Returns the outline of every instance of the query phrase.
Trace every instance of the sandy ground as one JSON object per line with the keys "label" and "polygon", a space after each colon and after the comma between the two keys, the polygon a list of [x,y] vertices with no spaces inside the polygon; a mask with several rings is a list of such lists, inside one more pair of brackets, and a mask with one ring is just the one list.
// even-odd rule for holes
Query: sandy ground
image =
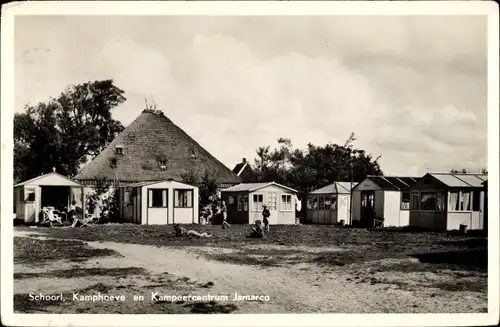
{"label": "sandy ground", "polygon": [[[215,285],[209,289],[197,289],[194,294],[228,295],[233,300],[235,292],[241,295],[268,295],[271,299],[264,303],[244,301],[234,302],[239,308],[238,313],[311,313],[315,312],[346,313],[446,313],[482,312],[487,306],[487,295],[479,292],[451,292],[427,286],[432,282],[441,281],[448,282],[453,275],[442,272],[438,274],[431,272],[400,273],[389,271],[369,272],[370,264],[344,266],[326,269],[312,264],[302,263],[286,267],[267,267],[234,264],[206,259],[202,253],[216,251],[231,251],[216,248],[198,247],[172,248],[109,242],[88,242],[91,247],[112,249],[124,256],[120,258],[110,257],[95,259],[80,263],[54,262],[47,266],[35,268],[15,264],[15,272],[30,272],[69,269],[77,267],[100,267],[104,268],[127,267],[138,267],[148,269],[154,277],[167,273],[181,278],[186,277],[199,284],[211,282]],[[39,291],[54,293],[85,287],[98,282],[119,284],[125,287],[132,285],[137,289],[155,282],[153,279],[125,278],[118,280],[104,276],[96,276],[92,278],[73,278],[69,279],[35,278],[15,281],[15,293]],[[364,270],[371,277],[384,281],[374,284],[355,282],[354,273],[363,274]],[[325,251],[325,249],[301,246],[299,250],[315,252]],[[15,236],[30,236],[28,232],[16,232]],[[340,251],[341,249],[328,247],[328,251]],[[412,288],[400,288],[400,284],[410,285]],[[395,263],[387,260],[378,264],[390,264]],[[143,293],[150,294],[151,288]]]}

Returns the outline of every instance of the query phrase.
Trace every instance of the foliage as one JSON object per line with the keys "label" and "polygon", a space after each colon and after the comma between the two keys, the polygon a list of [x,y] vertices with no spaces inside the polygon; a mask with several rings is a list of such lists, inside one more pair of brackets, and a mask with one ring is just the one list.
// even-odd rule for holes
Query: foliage
{"label": "foliage", "polygon": [[[475,173],[467,170],[468,169],[463,168],[461,169],[451,169],[450,172],[451,173],[459,174],[460,173],[464,174],[469,173]],[[481,168],[479,172],[478,173],[484,174],[488,174],[488,170],[485,168]]]}
{"label": "foliage", "polygon": [[324,146],[317,146],[309,143],[305,150],[293,148],[291,140],[286,138],[278,139],[278,148],[271,150],[271,146],[262,146],[257,149],[257,157],[255,161],[255,170],[259,177],[259,182],[267,182],[274,181],[297,189],[301,194],[337,181],[348,181],[361,182],[368,175],[379,175],[383,174],[378,162],[380,157],[374,158],[363,150],[354,148],[353,143],[356,139],[353,132],[343,145],[329,143]]}
{"label": "foliage", "polygon": [[92,187],[93,190],[95,194],[100,196],[101,195],[107,192],[112,184],[112,181],[111,181],[104,177],[105,178],[98,178],[95,180],[95,184]]}
{"label": "foliage", "polygon": [[68,86],[66,90],[57,97],[41,103],[26,106],[24,112],[15,114],[14,121],[14,177],[16,181],[29,179],[50,171],[54,167],[63,175],[72,176],[76,174],[80,165],[97,155],[124,128],[120,122],[115,120],[111,116],[111,110],[125,101],[124,91],[115,86],[112,80],[103,80]]}
{"label": "foliage", "polygon": [[201,176],[198,172],[192,171],[182,175],[182,182],[191,185],[195,185],[199,187],[199,191],[200,203],[202,206],[210,203],[210,198],[216,194],[219,187],[218,180],[218,176],[213,174],[209,170],[205,170],[204,174]]}

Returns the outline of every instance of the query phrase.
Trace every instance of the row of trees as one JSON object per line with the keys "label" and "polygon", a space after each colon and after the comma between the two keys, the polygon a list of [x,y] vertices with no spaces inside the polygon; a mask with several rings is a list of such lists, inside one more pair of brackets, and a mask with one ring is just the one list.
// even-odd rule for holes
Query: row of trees
{"label": "row of trees", "polygon": [[120,132],[124,129],[123,125],[111,117],[111,110],[125,101],[124,91],[114,85],[113,80],[103,80],[69,86],[66,90],[57,97],[48,101],[25,107],[23,113],[16,113],[14,117],[14,178],[16,182],[29,179],[51,171],[54,166],[63,175],[74,176],[82,164],[96,156]]}
{"label": "row of trees", "polygon": [[271,150],[271,146],[262,146],[258,148],[255,162],[256,182],[268,182],[272,181],[289,186],[296,189],[301,193],[305,193],[317,188],[328,185],[335,181],[360,182],[368,175],[384,175],[378,162],[380,156],[374,157],[363,150],[354,147],[355,135],[353,132],[343,144],[329,143],[323,146],[318,146],[308,143],[306,150],[294,148],[290,139],[284,138],[278,139],[278,147]]}

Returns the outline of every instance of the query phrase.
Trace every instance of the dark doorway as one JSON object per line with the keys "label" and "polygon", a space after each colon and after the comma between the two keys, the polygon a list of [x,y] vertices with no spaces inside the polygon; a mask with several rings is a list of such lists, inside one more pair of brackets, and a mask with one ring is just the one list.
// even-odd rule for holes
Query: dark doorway
{"label": "dark doorway", "polygon": [[375,211],[374,200],[375,192],[373,191],[362,191],[361,194],[361,223],[362,225],[371,226],[373,222],[373,218],[375,217]]}
{"label": "dark doorway", "polygon": [[54,207],[55,209],[65,211],[68,205],[70,188],[66,186],[41,186],[41,207]]}

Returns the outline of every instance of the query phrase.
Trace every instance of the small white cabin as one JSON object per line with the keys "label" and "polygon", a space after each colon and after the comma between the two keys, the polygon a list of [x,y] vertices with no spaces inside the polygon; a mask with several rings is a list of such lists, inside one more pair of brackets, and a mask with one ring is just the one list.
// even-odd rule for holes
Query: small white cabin
{"label": "small white cabin", "polygon": [[376,176],[369,176],[352,189],[353,224],[359,224],[363,226],[373,226],[373,218],[384,218],[384,227],[401,227],[409,225],[410,217],[410,193],[409,188],[417,182],[419,178],[414,177]]}
{"label": "small white cabin", "polygon": [[269,223],[272,225],[277,225],[296,224],[297,191],[286,186],[273,182],[267,183],[244,183],[225,189],[221,191],[221,198],[225,201],[227,209],[227,221],[231,224],[252,224],[257,220],[262,220],[263,205],[266,204],[270,212]]}
{"label": "small white cabin", "polygon": [[76,201],[76,207],[82,209],[77,211],[77,216],[82,214],[84,206],[84,199],[83,186],[67,177],[54,172],[51,172],[15,185],[14,188],[14,201],[15,217],[22,220],[26,223],[38,223],[40,211],[44,207],[52,207],[58,210],[65,211],[70,206],[72,201]]}
{"label": "small white cabin", "polygon": [[120,186],[119,191],[120,216],[123,217],[124,222],[131,222],[144,225],[185,224],[195,224],[199,223],[199,191],[198,187],[170,180],[165,181],[160,181],[144,182],[122,186]]}
{"label": "small white cabin", "polygon": [[316,224],[336,224],[343,220],[347,225],[350,221],[351,193],[351,188],[358,183],[342,182],[334,182],[334,183],[310,192],[307,198],[307,207],[306,220],[311,223]]}

